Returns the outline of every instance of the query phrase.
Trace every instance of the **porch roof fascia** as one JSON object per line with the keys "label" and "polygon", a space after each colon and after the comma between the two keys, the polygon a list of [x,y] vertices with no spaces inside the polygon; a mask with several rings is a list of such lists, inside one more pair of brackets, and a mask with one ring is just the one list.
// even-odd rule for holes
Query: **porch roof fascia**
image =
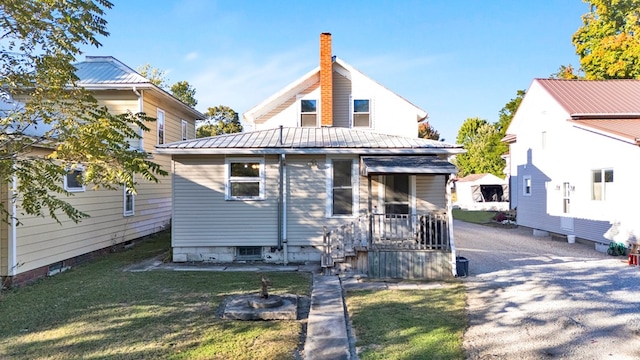
{"label": "porch roof fascia", "polygon": [[443,174],[441,175],[457,174],[458,171],[455,165],[443,159],[433,156],[379,156],[375,157],[361,157],[361,176],[367,176],[377,174]]}

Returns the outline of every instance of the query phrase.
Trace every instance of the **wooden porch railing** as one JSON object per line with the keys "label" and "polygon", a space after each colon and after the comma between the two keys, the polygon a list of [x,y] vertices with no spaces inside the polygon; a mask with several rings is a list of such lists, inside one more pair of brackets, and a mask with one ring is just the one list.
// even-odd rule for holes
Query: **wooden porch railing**
{"label": "wooden porch railing", "polygon": [[430,250],[451,251],[450,244],[448,222],[446,213],[433,213],[416,215],[404,214],[365,214],[351,222],[329,231],[325,225],[323,232],[323,248],[322,267],[332,267],[335,261],[342,261],[348,256],[354,256],[357,250],[377,250],[381,249],[390,250],[396,249],[401,250]]}

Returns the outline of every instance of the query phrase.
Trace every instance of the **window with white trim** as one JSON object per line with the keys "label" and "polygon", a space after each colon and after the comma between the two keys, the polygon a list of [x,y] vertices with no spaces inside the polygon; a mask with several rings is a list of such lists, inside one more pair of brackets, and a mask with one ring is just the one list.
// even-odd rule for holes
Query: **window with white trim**
{"label": "window with white trim", "polygon": [[363,127],[367,128],[371,127],[370,104],[370,99],[353,99],[353,112],[352,116],[353,121],[352,123],[352,127]]}
{"label": "window with white trim", "polygon": [[317,127],[317,120],[318,116],[317,109],[317,100],[313,99],[300,99],[300,127]]}
{"label": "window with white trim", "polygon": [[613,169],[601,169],[597,170],[592,170],[592,200],[599,201],[606,201],[610,195],[613,185],[614,177],[614,173]]}
{"label": "window with white trim", "polygon": [[329,217],[349,217],[356,216],[358,211],[357,201],[358,197],[357,191],[358,187],[358,182],[357,163],[352,159],[330,159],[328,169],[329,173],[327,178],[328,180],[327,212]]}
{"label": "window with white trim", "polygon": [[226,200],[259,200],[265,198],[265,166],[263,158],[226,158],[226,177],[227,181],[226,188]]}
{"label": "window with white trim", "polygon": [[187,128],[188,124],[187,121],[183,120],[181,120],[181,129],[182,137],[181,137],[183,141],[188,139],[188,131],[187,133],[188,126]]}
{"label": "window with white trim", "polygon": [[132,189],[128,187],[125,184],[123,191],[123,215],[126,216],[130,216],[134,215],[135,211],[135,195]]}
{"label": "window with white trim", "polygon": [[157,116],[156,120],[157,124],[157,144],[164,144],[165,142],[165,113],[162,109],[157,109]]}
{"label": "window with white trim", "polygon": [[531,196],[532,192],[532,185],[531,176],[528,175],[523,177],[523,195],[526,196]]}
{"label": "window with white trim", "polygon": [[85,168],[81,166],[76,166],[78,167],[68,169],[67,173],[64,177],[64,189],[69,192],[85,192],[85,187],[82,181],[84,169]]}

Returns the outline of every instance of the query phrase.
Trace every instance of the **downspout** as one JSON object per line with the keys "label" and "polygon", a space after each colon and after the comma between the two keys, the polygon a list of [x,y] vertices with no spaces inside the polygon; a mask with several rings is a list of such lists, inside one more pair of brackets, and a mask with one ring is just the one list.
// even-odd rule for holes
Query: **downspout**
{"label": "downspout", "polygon": [[8,276],[15,276],[17,268],[17,220],[16,216],[17,212],[17,176],[14,175],[12,181],[12,197],[11,201],[12,205],[10,230],[11,232],[8,237],[9,244],[8,245],[8,252],[7,256],[8,260]]}
{"label": "downspout", "polygon": [[452,183],[452,179],[451,175],[447,175],[446,184],[446,190],[447,212],[448,231],[451,253],[451,257],[452,273],[454,277],[457,276],[457,272],[456,265],[457,262],[456,257],[456,251],[453,232],[452,204],[451,187]]}
{"label": "downspout", "polygon": [[[286,266],[288,263],[288,250],[286,220],[286,187],[285,183],[286,177],[286,155],[281,152],[279,159],[279,184],[278,207],[278,250],[283,250],[283,261]],[[281,124],[279,135],[279,142],[281,146],[284,144],[283,139],[283,127]]]}

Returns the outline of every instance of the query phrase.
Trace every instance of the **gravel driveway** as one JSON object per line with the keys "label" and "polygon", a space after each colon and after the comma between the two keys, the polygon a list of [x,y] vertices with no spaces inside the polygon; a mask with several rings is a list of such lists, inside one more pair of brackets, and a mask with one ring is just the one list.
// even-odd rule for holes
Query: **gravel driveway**
{"label": "gravel driveway", "polygon": [[596,251],[593,247],[577,243],[571,244],[546,237],[533,237],[531,228],[501,229],[454,221],[454,233],[458,255],[469,259],[470,276],[464,279],[468,296],[469,327],[464,336],[464,346],[469,359],[640,359],[640,267],[627,265],[626,258],[609,256]]}

